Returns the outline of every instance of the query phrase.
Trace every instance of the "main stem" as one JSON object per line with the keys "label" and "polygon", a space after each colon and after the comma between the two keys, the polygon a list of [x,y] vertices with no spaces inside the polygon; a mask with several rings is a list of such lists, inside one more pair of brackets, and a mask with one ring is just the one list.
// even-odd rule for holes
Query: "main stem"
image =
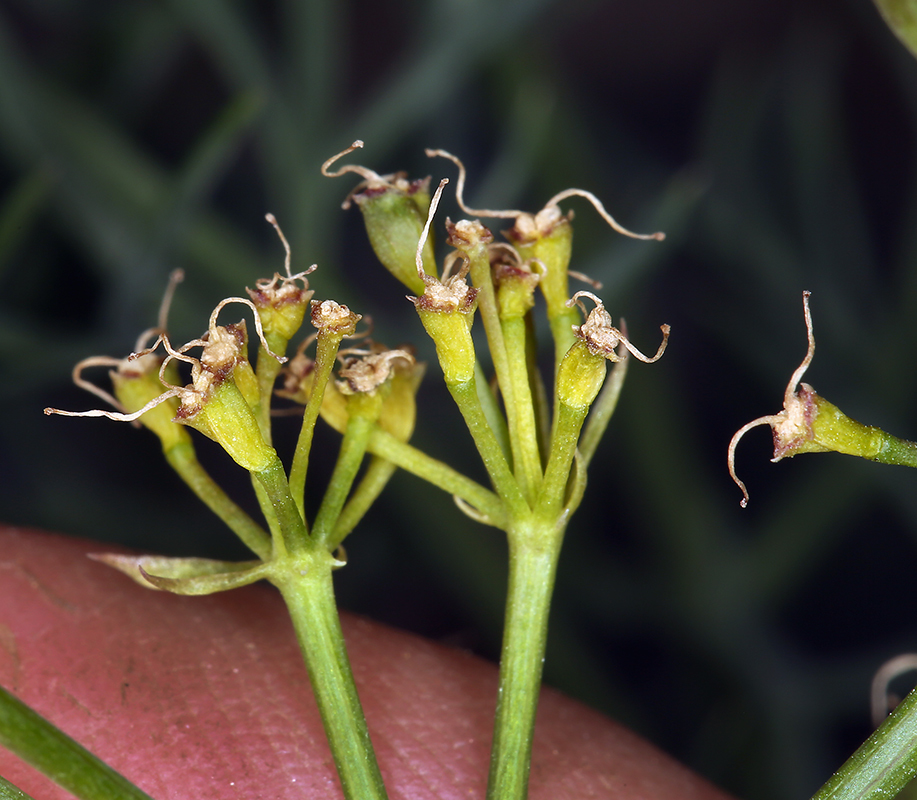
{"label": "main stem", "polygon": [[292,619],[345,797],[349,800],[383,800],[387,797],[350,667],[335,601],[331,576],[332,558],[326,552],[315,550],[306,570],[293,566],[274,581],[282,593]]}
{"label": "main stem", "polygon": [[535,720],[540,689],[548,626],[548,616],[562,536],[556,526],[532,524],[509,529],[509,580],[499,686],[487,795],[488,800],[526,800]]}

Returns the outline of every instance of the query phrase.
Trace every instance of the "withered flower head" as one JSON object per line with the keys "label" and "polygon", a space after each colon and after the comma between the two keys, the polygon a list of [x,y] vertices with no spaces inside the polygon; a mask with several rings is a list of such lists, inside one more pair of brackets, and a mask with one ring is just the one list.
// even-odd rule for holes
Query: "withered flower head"
{"label": "withered flower head", "polygon": [[[431,201],[429,213],[415,251],[415,263],[418,277],[424,282],[424,294],[420,297],[409,297],[419,311],[446,313],[460,312],[467,315],[474,311],[478,290],[468,285],[466,279],[470,266],[468,260],[460,253],[455,253],[446,259],[441,280],[424,272],[421,255],[433,218],[444,188],[448,183],[448,179],[442,179]],[[450,236],[476,237],[485,235],[480,229],[486,230],[478,223],[464,220],[450,226]],[[457,261],[461,261],[462,265],[454,274],[452,270]]]}
{"label": "withered flower head", "polygon": [[[103,416],[114,420],[131,422],[173,398],[178,398],[179,405],[175,412],[174,421],[190,425],[219,443],[237,463],[250,470],[261,470],[277,456],[263,440],[250,406],[258,387],[245,352],[246,336],[244,323],[226,326],[217,325],[218,314],[229,303],[241,303],[257,311],[251,301],[243,298],[226,298],[213,310],[205,336],[187,343],[178,349],[173,348],[165,331],[159,333],[155,347],[161,343],[168,353],[159,366],[159,382],[167,389],[141,407],[129,413],[104,411],[97,409],[85,412],[66,412],[55,409],[45,409],[45,413],[55,413],[73,416]],[[171,384],[167,373],[172,362],[177,360],[191,363],[191,383],[184,387]],[[282,362],[287,360],[273,353],[265,340],[259,317],[256,312],[254,319],[261,343],[268,354]],[[187,350],[202,346],[203,352],[199,359],[187,355]]]}
{"label": "withered flower head", "polygon": [[[579,291],[567,302],[567,306],[578,305],[586,318],[585,324],[572,326],[574,333],[586,346],[593,355],[600,355],[612,362],[620,360],[616,350],[620,343],[634,356],[645,363],[653,363],[662,356],[666,348],[671,328],[666,324],[659,326],[663,333],[663,339],[655,355],[649,358],[631,344],[625,335],[618,329],[613,326],[611,317],[598,297],[589,291]],[[580,297],[588,297],[595,303],[595,307],[588,313]]]}
{"label": "withered flower head", "polygon": [[387,381],[399,365],[411,366],[415,363],[414,355],[402,349],[390,350],[384,347],[374,347],[370,350],[352,351],[350,355],[344,354],[344,362],[338,373],[340,379],[337,383],[338,389],[345,394],[364,393],[374,391]]}
{"label": "withered flower head", "polygon": [[496,243],[489,246],[489,252],[492,278],[495,288],[500,319],[505,320],[522,317],[533,307],[535,290],[545,272],[545,264],[535,257],[524,262],[516,248],[504,243]]}
{"label": "withered flower head", "polygon": [[313,325],[321,331],[342,336],[352,336],[355,332],[357,323],[362,319],[361,315],[350,310],[347,306],[332,300],[312,301],[311,310],[311,320]]}
{"label": "withered flower head", "polygon": [[291,249],[275,217],[267,213],[266,218],[276,230],[285,250],[285,274],[275,273],[271,279],[261,279],[257,281],[254,289],[246,288],[247,292],[257,310],[262,326],[268,336],[278,339],[285,345],[299,329],[314,292],[310,288],[306,276],[316,269],[316,264],[311,265],[307,270],[294,274],[291,271]]}
{"label": "withered flower head", "polygon": [[[814,400],[817,395],[812,387],[800,381],[810,365],[814,356],[815,344],[811,313],[809,307],[810,291],[803,291],[804,316],[807,331],[808,347],[805,357],[790,378],[785,390],[783,411],[773,415],[764,416],[747,423],[735,433],[729,444],[727,458],[729,473],[743,493],[742,508],[746,507],[749,497],[746,486],[737,476],[735,469],[735,453],[737,445],[746,432],[759,425],[768,425],[772,428],[774,440],[774,462],[801,452],[828,448],[813,446],[814,435],[812,424],[817,408]],[[806,450],[802,450],[807,442],[813,443]]]}
{"label": "withered flower head", "polygon": [[[478,290],[468,285],[465,279],[470,268],[470,261],[458,251],[444,268],[442,281],[424,273],[421,255],[433,217],[447,179],[442,179],[431,201],[430,209],[415,252],[415,263],[418,276],[424,285],[424,294],[419,297],[407,297],[414,304],[423,325],[434,342],[447,385],[463,384],[471,380],[474,374],[475,356],[474,343],[470,332],[473,320]],[[458,259],[463,263],[458,272],[452,274],[452,268]]]}

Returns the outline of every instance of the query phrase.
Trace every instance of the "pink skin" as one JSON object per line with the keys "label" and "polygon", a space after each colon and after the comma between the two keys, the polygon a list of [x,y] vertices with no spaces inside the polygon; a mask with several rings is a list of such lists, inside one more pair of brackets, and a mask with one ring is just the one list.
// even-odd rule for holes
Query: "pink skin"
{"label": "pink skin", "polygon": [[[0,682],[158,800],[341,798],[335,772],[293,634],[278,594],[261,585],[205,597],[186,598],[144,589],[84,554],[107,547],[24,529],[0,528]],[[496,667],[470,655],[346,614],[342,624],[380,765],[392,800],[484,798],[497,678]],[[530,791],[531,800],[602,798],[654,800],[728,800],[727,796],[619,725],[553,691],[544,690],[539,710]],[[71,797],[0,748],[0,774],[41,800]]]}

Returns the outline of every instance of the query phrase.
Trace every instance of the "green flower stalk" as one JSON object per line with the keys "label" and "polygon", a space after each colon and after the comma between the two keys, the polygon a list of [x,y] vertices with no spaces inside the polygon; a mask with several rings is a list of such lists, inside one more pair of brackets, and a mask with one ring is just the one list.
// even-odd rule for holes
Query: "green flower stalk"
{"label": "green flower stalk", "polygon": [[[384,435],[405,446],[414,431],[417,410],[416,397],[425,368],[414,359],[413,353],[403,349],[392,351],[381,345],[373,345],[363,364],[356,370],[352,367],[339,373],[353,389],[354,371],[371,374],[375,384],[371,390],[382,384],[382,401],[376,422],[362,446],[371,451],[377,436]],[[380,494],[398,467],[393,461],[374,455],[337,519],[334,530],[328,541],[329,548],[337,547],[354,528]]]}
{"label": "green flower stalk", "polygon": [[316,357],[312,370],[310,390],[301,428],[290,471],[289,486],[300,513],[304,517],[304,495],[307,472],[316,421],[324,404],[324,396],[340,345],[344,338],[352,336],[361,317],[346,306],[330,300],[319,302],[313,301],[310,316],[312,324],[317,328],[316,340]]}
{"label": "green flower stalk", "polygon": [[[493,430],[487,420],[481,405],[476,384],[476,365],[475,350],[471,330],[479,289],[467,286],[466,279],[472,264],[469,259],[462,258],[462,267],[453,276],[448,268],[444,269],[442,281],[423,273],[421,254],[431,222],[443,190],[449,179],[442,179],[432,199],[430,212],[416,249],[416,268],[419,276],[423,275],[425,290],[423,296],[407,298],[414,304],[421,321],[434,343],[446,384],[462,415],[497,492],[509,506],[521,512],[525,503],[522,494]],[[451,261],[451,267],[459,259]]]}
{"label": "green flower stalk", "polygon": [[543,515],[558,514],[563,505],[569,474],[574,461],[582,426],[591,407],[598,396],[606,378],[606,361],[616,362],[622,359],[616,351],[621,347],[645,363],[656,363],[666,350],[671,326],[661,325],[663,338],[654,356],[648,357],[631,344],[621,331],[613,326],[611,317],[601,300],[591,292],[580,291],[568,301],[571,307],[577,307],[586,315],[582,297],[589,297],[595,304],[582,325],[574,326],[573,331],[576,340],[565,356],[558,370],[555,392],[557,401],[557,414],[554,426],[549,460],[545,473],[545,487],[535,511]]}
{"label": "green flower stalk", "polygon": [[[413,363],[413,356],[403,350],[383,350],[348,358],[339,372],[338,390],[347,398],[348,419],[339,457],[327,491],[314,523],[312,536],[333,550],[346,534],[346,529],[338,524],[346,501],[368,448],[370,437],[380,418],[392,387],[392,380],[397,362]],[[384,486],[382,479],[386,474],[390,477],[394,470],[382,470],[381,474],[374,475],[364,491],[370,494],[357,502],[361,505],[374,498]]]}
{"label": "green flower stalk", "polygon": [[[578,409],[591,407],[604,383],[606,361],[617,362],[623,358],[616,352],[621,346],[644,363],[654,363],[662,357],[666,349],[671,329],[669,325],[661,325],[663,339],[653,357],[647,357],[631,343],[624,333],[613,326],[611,316],[600,299],[590,291],[579,291],[566,303],[571,307],[578,307],[586,317],[586,322],[571,329],[576,340],[563,359],[557,378],[557,397],[562,404]],[[596,306],[587,314],[582,299],[587,296]]]}
{"label": "green flower stalk", "polygon": [[[230,297],[215,307],[206,334],[176,349],[169,340],[162,312],[159,327],[145,333],[138,343],[139,353],[125,360],[94,358],[77,366],[76,381],[113,404],[118,411],[65,412],[50,408],[45,411],[77,416],[99,416],[144,424],[159,436],[169,461],[189,484],[255,552],[259,560],[239,563],[154,556],[95,555],[96,559],[116,568],[144,586],[186,595],[213,594],[265,579],[278,586],[288,606],[347,800],[383,800],[386,796],[347,659],[331,581],[332,571],[344,565],[332,552],[343,537],[337,522],[389,391],[373,392],[353,367],[345,391],[364,399],[348,403],[350,418],[335,475],[317,516],[315,535],[310,535],[278,455],[270,443],[269,408],[274,379],[284,358],[273,349],[282,350],[301,323],[307,306],[319,331],[316,337],[325,359],[325,380],[330,373],[341,339],[352,333],[360,317],[332,300],[312,304],[303,274],[291,275],[287,248],[287,275],[258,283],[251,300]],[[271,536],[238,509],[197,465],[188,427],[216,441],[235,462],[250,472]],[[254,369],[248,358],[248,340],[245,323],[217,325],[218,316],[228,303],[241,303],[254,310],[259,342],[259,364]],[[112,366],[113,395],[82,380],[82,369],[96,365]],[[385,383],[396,359],[414,361],[408,353],[400,350],[388,357],[386,367],[372,361],[378,387]],[[382,488],[377,476],[373,492],[364,492],[359,515],[350,514],[351,528]],[[181,386],[176,366],[179,361],[190,365],[191,382]],[[167,354],[164,358],[152,352],[162,344]],[[194,348],[202,349],[199,358],[187,354]],[[144,346],[155,335],[153,348]]]}
{"label": "green flower stalk", "polygon": [[[616,329],[598,297],[587,293],[597,305],[580,326],[581,293],[571,299],[567,290],[572,226],[555,204],[572,194],[587,194],[615,228],[624,232],[591,195],[574,190],[559,194],[539,215],[469,209],[462,199],[465,171],[460,161],[444,151],[427,151],[428,156],[446,156],[460,168],[456,194],[461,209],[470,215],[510,218],[534,232],[521,244],[522,236],[509,236],[511,244],[495,244],[489,230],[477,220],[447,221],[447,243],[456,249],[445,260],[441,279],[431,275],[424,255],[432,218],[447,180],[441,182],[430,203],[430,210],[415,249],[415,272],[424,294],[409,298],[434,343],[444,379],[478,449],[502,508],[494,509],[490,499],[462,501],[459,506],[475,519],[504,528],[509,540],[510,568],[499,698],[496,713],[488,795],[491,800],[523,800],[527,790],[533,729],[547,633],[547,617],[561,543],[569,519],[581,500],[585,482],[585,463],[576,453],[581,428],[606,376],[606,360],[619,361],[616,348],[653,363],[664,353],[669,330],[663,325],[664,338],[655,356],[646,358]],[[535,329],[532,319],[535,289],[540,286],[546,298],[557,353],[556,416],[551,426],[547,395],[537,369]],[[476,357],[472,328],[476,310],[480,314],[494,366],[496,391],[478,385],[482,371]],[[617,390],[604,405],[612,407]]]}
{"label": "green flower stalk", "polygon": [[746,507],[749,497],[746,486],[737,476],[735,469],[735,452],[740,439],[752,428],[762,425],[771,426],[774,438],[774,462],[803,453],[832,451],[876,461],[881,463],[917,467],[917,443],[897,438],[878,428],[864,425],[848,417],[835,406],[817,394],[811,386],[800,381],[814,358],[815,340],[809,303],[810,291],[803,293],[804,316],[807,332],[808,346],[806,355],[791,377],[784,394],[784,409],[777,414],[764,416],[746,424],[735,433],[728,447],[727,460],[729,473],[743,493],[742,507]]}
{"label": "green flower stalk", "polygon": [[532,270],[531,265],[523,262],[513,247],[504,245],[490,248],[491,272],[496,295],[494,306],[499,320],[505,373],[500,385],[505,397],[515,472],[529,503],[534,502],[541,480],[544,456],[547,451],[547,410],[543,384],[537,370],[537,348],[530,312],[535,302],[535,293],[541,274]]}
{"label": "green flower stalk", "polygon": [[407,298],[413,303],[422,323],[436,346],[438,359],[448,386],[466,384],[474,379],[475,367],[475,348],[471,333],[479,290],[468,286],[466,281],[471,263],[466,259],[457,273],[453,274],[447,269],[443,271],[442,281],[425,273],[422,257],[433,216],[443,190],[449,180],[444,179],[438,187],[432,201],[430,212],[415,248],[415,273],[424,285],[423,293],[418,297]]}

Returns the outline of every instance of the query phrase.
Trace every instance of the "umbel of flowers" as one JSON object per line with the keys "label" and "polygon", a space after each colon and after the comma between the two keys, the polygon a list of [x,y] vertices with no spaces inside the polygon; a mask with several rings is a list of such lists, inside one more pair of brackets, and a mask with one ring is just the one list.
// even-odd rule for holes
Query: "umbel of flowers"
{"label": "umbel of flowers", "polygon": [[[371,245],[382,265],[407,288],[419,325],[433,341],[441,374],[484,464],[490,485],[482,485],[409,444],[418,411],[415,398],[424,369],[408,346],[392,349],[370,339],[361,315],[334,299],[316,300],[307,277],[315,267],[293,274],[290,248],[274,218],[268,215],[286,250],[285,270],[255,284],[246,297],[226,298],[213,310],[204,335],[176,347],[168,333],[167,308],[181,275],[173,275],[156,327],[145,332],[128,358],[93,357],[77,365],[73,378],[115,409],[74,412],[46,409],[47,413],[101,417],[143,425],[159,438],[166,458],[188,485],[252,551],[254,559],[240,563],[156,556],[96,555],[147,587],[184,594],[207,594],[266,579],[280,590],[289,608],[346,798],[372,800],[386,795],[348,663],[334,600],[332,573],[347,564],[342,543],[360,521],[398,467],[451,494],[461,510],[475,520],[505,530],[509,545],[508,595],[488,794],[496,800],[522,800],[527,792],[532,737],[557,560],[567,526],[584,493],[588,466],[617,402],[630,356],[651,364],[664,354],[670,330],[666,324],[654,356],[645,356],[614,323],[597,291],[570,292],[572,243],[573,215],[558,206],[571,197],[586,198],[615,231],[638,238],[660,240],[663,234],[636,235],[620,226],[592,193],[573,189],[558,193],[538,212],[470,209],[463,200],[465,170],[458,158],[438,149],[427,155],[448,158],[458,169],[456,199],[466,219],[445,222],[447,252],[439,268],[430,230],[447,178],[430,195],[430,179],[410,180],[402,173],[382,175],[362,166],[331,167],[363,143],[358,142],[322,164],[322,173],[331,178],[354,174],[361,179],[343,203],[360,209]],[[198,462],[190,428],[218,443],[250,476],[264,522],[256,521],[219,487]],[[314,431],[320,417],[342,436],[332,472],[313,518],[307,517],[305,497]],[[291,463],[283,464],[273,445],[272,409],[276,397],[301,408],[302,422]],[[551,374],[538,371],[535,315],[542,294],[552,340]],[[218,323],[228,305],[242,305],[251,314],[255,337],[245,321]],[[111,392],[85,380],[84,370],[108,366]],[[511,221],[500,243],[481,218]],[[494,375],[486,375],[481,363],[492,363]]]}

